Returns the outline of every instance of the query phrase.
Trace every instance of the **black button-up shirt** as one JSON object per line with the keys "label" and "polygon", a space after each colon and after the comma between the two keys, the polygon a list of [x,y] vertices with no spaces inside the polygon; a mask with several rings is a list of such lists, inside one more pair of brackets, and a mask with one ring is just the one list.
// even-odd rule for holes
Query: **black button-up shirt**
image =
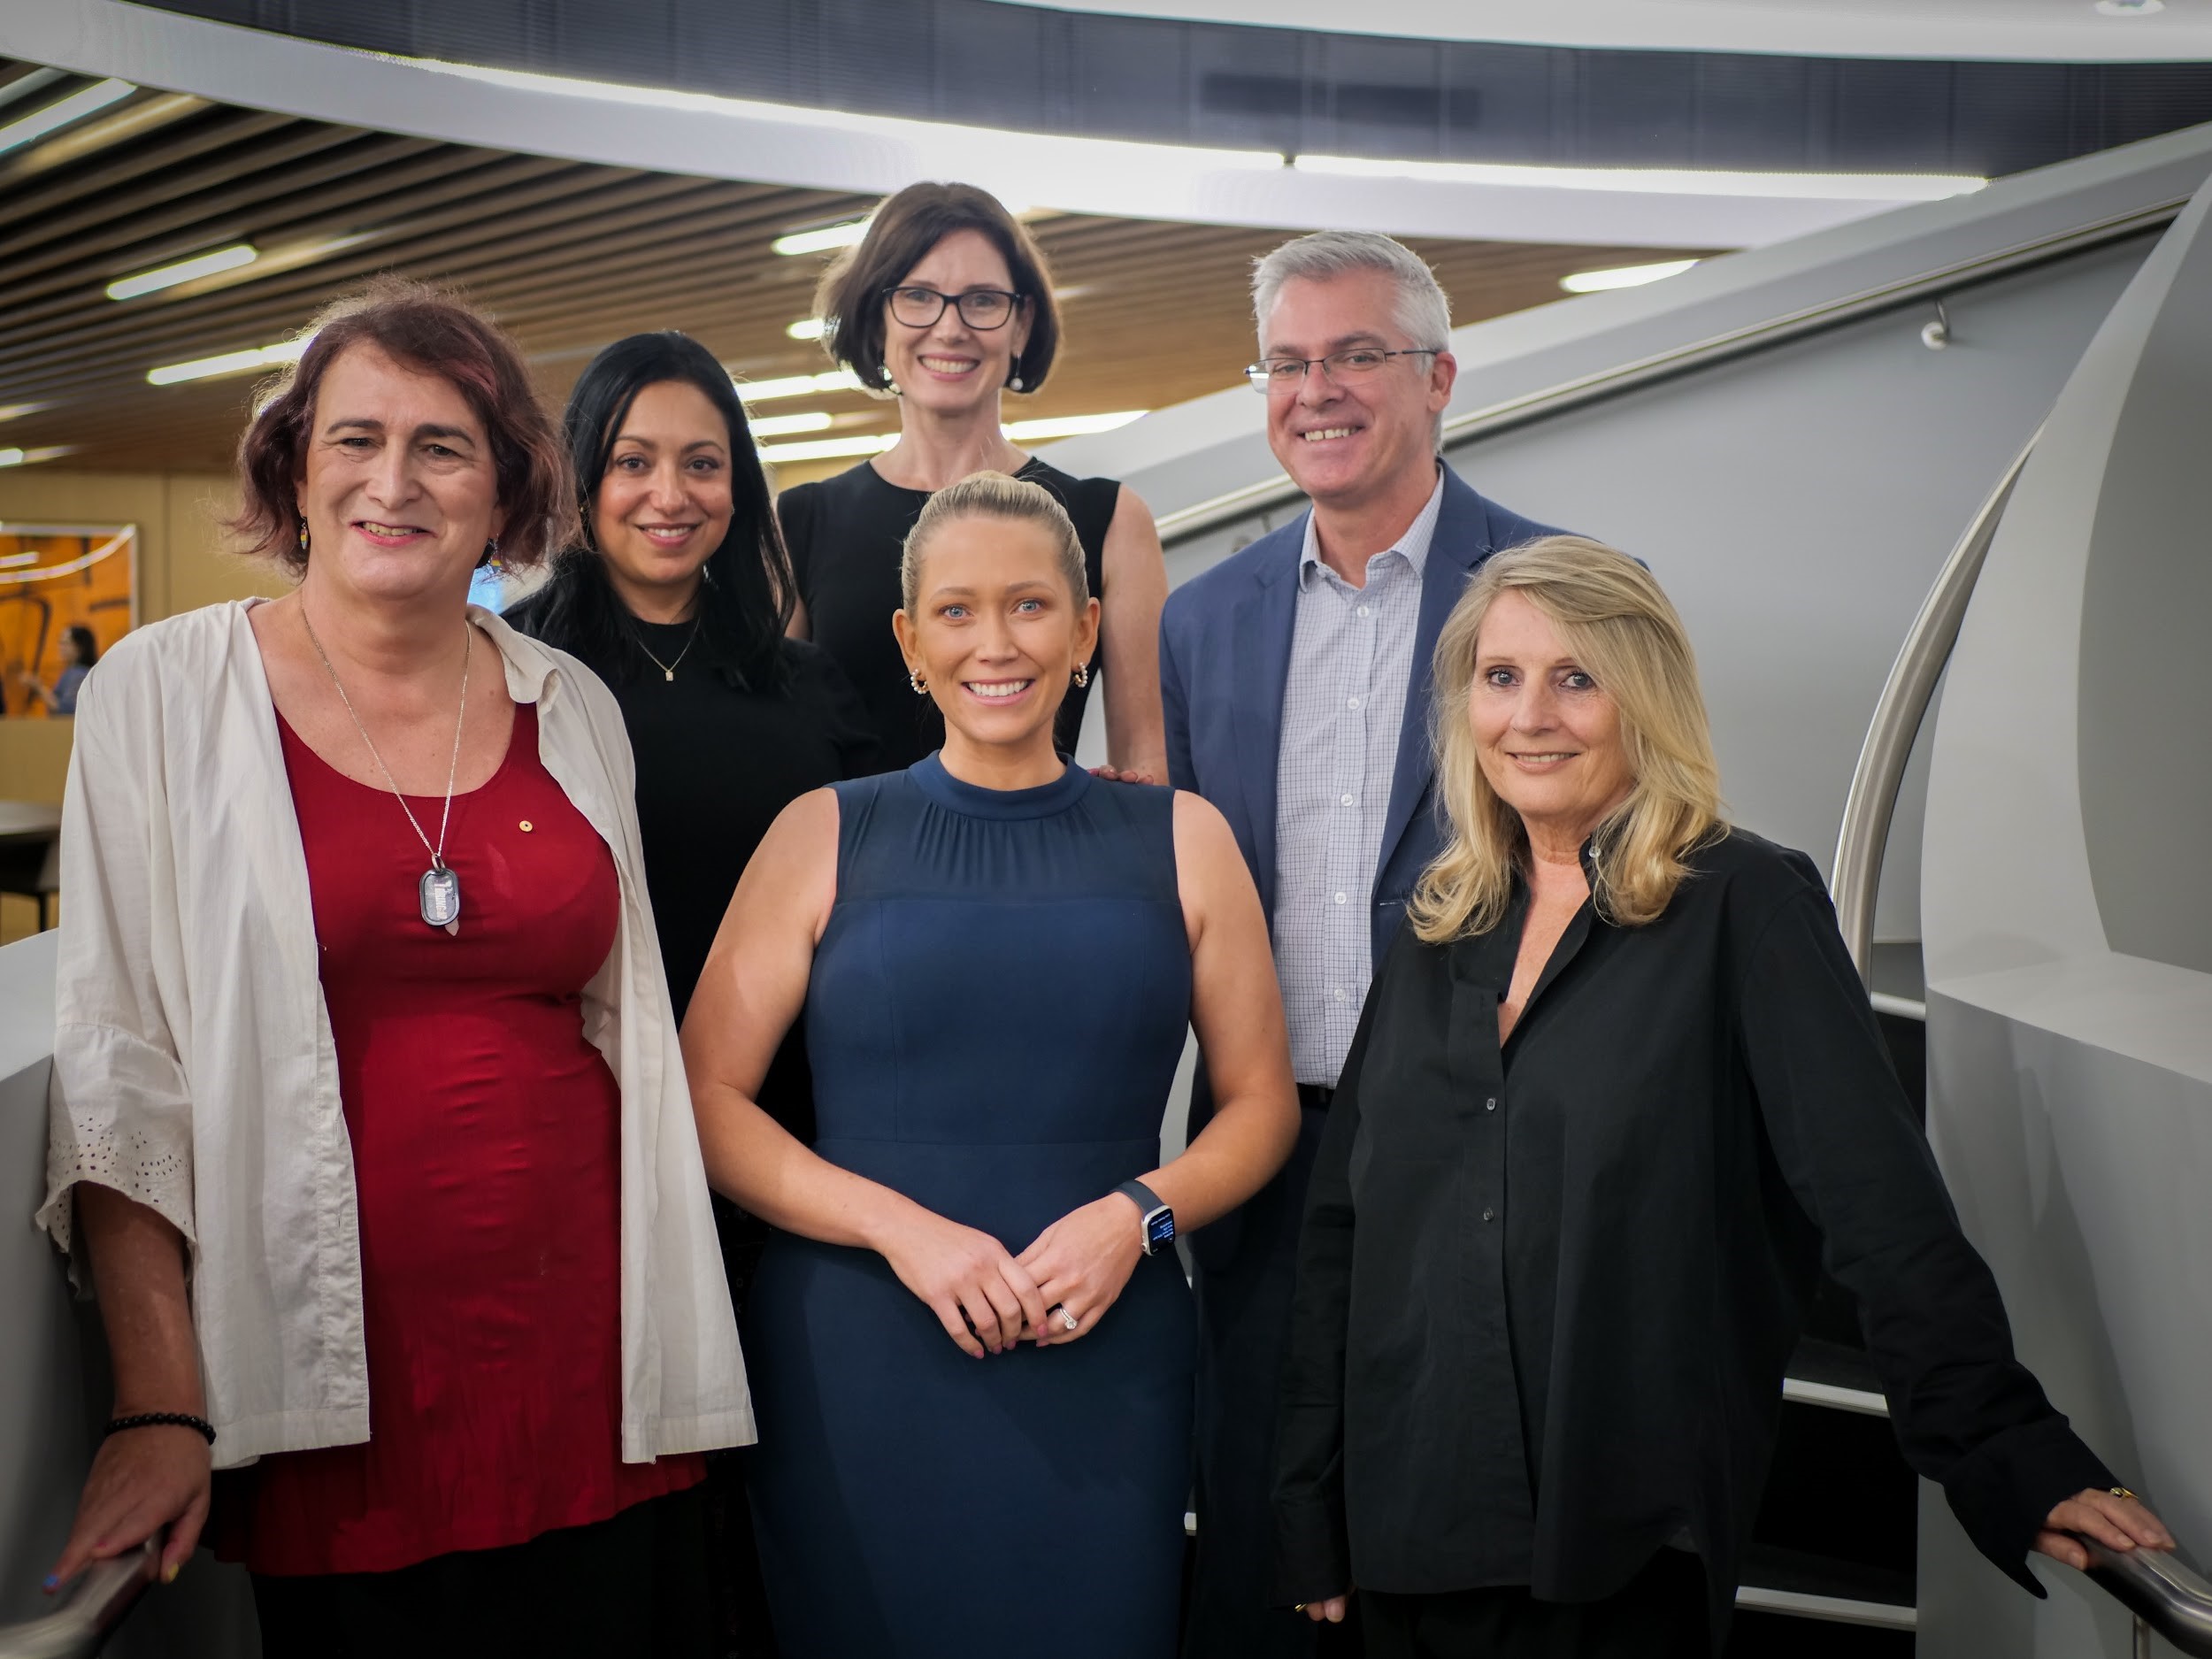
{"label": "black button-up shirt", "polygon": [[1908,1462],[1940,1483],[1977,1546],[2032,1590],[2024,1559],[2044,1515],[2062,1497],[2114,1481],[2016,1359],[1993,1279],[1961,1232],[1809,859],[1736,831],[1690,857],[1691,873],[1659,919],[1636,929],[1609,925],[1586,903],[1563,936],[1502,1051],[1496,1027],[1528,909],[1525,887],[1492,932],[1437,948],[1402,933],[1379,973],[1331,1110],[1309,1198],[1280,1419],[1277,1495],[1283,1601],[1315,1601],[1356,1585],[1404,1594],[1525,1584],[1547,1601],[1591,1601],[1617,1590],[1670,1540],[1688,1540],[1708,1562],[1718,1633],[1767,1471],[1786,1365],[1822,1263],[1860,1298],[1865,1334]]}

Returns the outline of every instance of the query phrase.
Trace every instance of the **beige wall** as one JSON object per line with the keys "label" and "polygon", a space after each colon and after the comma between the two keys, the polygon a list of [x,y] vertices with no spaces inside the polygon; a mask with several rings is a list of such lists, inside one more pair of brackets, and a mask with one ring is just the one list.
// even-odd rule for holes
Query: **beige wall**
{"label": "beige wall", "polygon": [[[137,599],[141,624],[248,594],[281,592],[285,584],[273,569],[229,555],[217,522],[233,499],[231,481],[226,475],[71,472],[42,466],[0,469],[0,520],[135,525],[138,531]],[[64,720],[0,718],[0,799],[59,802],[69,752],[70,722]]]}

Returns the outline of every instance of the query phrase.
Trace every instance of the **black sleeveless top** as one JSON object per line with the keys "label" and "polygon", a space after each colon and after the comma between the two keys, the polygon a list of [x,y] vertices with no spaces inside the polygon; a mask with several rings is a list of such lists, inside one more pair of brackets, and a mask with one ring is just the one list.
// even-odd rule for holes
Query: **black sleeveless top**
{"label": "black sleeveless top", "polygon": [[[899,574],[902,544],[931,494],[891,484],[865,460],[840,475],[783,490],[776,505],[809,620],[810,638],[831,656],[857,691],[877,736],[882,771],[901,771],[942,745],[945,726],[933,699],[913,692],[892,630],[891,617],[902,603]],[[1090,594],[1102,596],[1104,539],[1118,500],[1119,482],[1110,479],[1078,480],[1033,457],[1016,475],[1048,489],[1067,510],[1083,549]],[[1082,722],[1088,688],[1071,685],[1056,721],[1056,741],[1062,754],[1072,754]]]}

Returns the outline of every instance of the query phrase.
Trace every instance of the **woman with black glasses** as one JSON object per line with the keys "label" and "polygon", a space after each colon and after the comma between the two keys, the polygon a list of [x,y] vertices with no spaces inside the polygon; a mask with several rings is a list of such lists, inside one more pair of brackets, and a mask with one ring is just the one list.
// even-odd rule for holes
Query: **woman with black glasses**
{"label": "woman with black glasses", "polygon": [[1102,603],[1099,648],[1061,706],[1056,730],[1060,752],[1072,754],[1082,723],[1091,674],[1103,672],[1109,760],[1114,768],[1164,783],[1167,771],[1157,672],[1157,627],[1167,586],[1160,543],[1149,511],[1135,494],[1111,479],[1078,480],[1018,449],[1002,430],[1001,393],[1039,390],[1060,345],[1060,320],[1045,259],[1026,229],[990,194],[967,184],[919,183],[895,194],[876,210],[864,239],[826,273],[818,298],[825,348],[867,387],[898,398],[902,434],[894,448],[832,479],[785,490],[777,504],[796,578],[800,606],[793,631],[820,644],[852,680],[871,715],[885,770],[901,770],[941,747],[945,726],[933,701],[911,688],[889,622],[901,600],[898,575],[902,542],[933,493],[977,471],[998,471],[1041,485],[1061,502],[1079,532],[1090,588]]}

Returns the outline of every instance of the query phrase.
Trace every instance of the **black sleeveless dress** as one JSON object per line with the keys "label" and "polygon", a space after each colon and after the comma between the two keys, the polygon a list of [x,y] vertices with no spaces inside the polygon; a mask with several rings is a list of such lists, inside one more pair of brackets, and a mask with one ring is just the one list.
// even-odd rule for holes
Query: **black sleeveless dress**
{"label": "black sleeveless dress", "polygon": [[[808,617],[810,640],[828,652],[858,692],[877,736],[881,770],[901,771],[942,746],[945,726],[933,700],[912,690],[892,631],[891,618],[901,603],[899,572],[902,545],[931,493],[893,485],[864,460],[840,475],[783,490],[776,505]],[[1090,593],[1102,595],[1102,547],[1120,493],[1118,480],[1079,480],[1033,457],[1016,475],[1050,490],[1068,511],[1083,549]],[[1088,688],[1071,685],[1058,713],[1055,736],[1061,753],[1072,755],[1081,726]]]}

